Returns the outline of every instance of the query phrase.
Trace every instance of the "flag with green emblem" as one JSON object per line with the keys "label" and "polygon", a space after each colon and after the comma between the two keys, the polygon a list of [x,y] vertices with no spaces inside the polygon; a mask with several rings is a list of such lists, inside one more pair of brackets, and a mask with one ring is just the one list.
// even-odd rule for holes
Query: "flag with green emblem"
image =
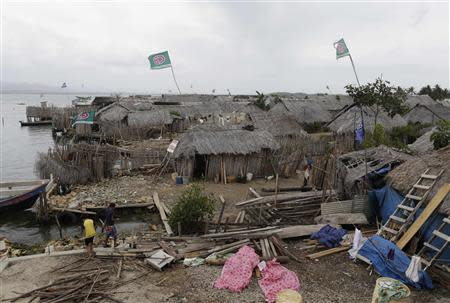
{"label": "flag with green emblem", "polygon": [[346,56],[350,56],[350,55],[349,51],[345,43],[344,39],[340,39],[340,40],[334,43],[334,47],[336,50],[336,59],[338,59]]}
{"label": "flag with green emblem", "polygon": [[150,68],[153,69],[161,69],[169,67],[171,67],[171,63],[168,51],[166,51],[159,53],[150,55],[148,58],[150,62]]}
{"label": "flag with green emblem", "polygon": [[93,111],[88,112],[80,113],[79,115],[74,118],[72,125],[73,126],[77,124],[94,124],[94,120],[95,112]]}

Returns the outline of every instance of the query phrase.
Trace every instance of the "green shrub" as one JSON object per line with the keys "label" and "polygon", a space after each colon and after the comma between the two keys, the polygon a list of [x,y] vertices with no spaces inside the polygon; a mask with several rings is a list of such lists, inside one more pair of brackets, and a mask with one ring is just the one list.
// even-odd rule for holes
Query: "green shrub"
{"label": "green shrub", "polygon": [[385,134],[384,127],[380,124],[376,124],[374,129],[372,138],[375,146],[378,146],[382,144],[385,144]]}
{"label": "green shrub", "polygon": [[388,144],[398,148],[405,148],[409,144],[413,143],[416,139],[422,135],[422,129],[426,128],[430,126],[430,124],[414,123],[408,123],[408,125],[400,127],[395,127],[391,132],[389,139],[390,143]]}
{"label": "green shrub", "polygon": [[174,230],[176,230],[179,222],[181,225],[182,232],[188,234],[202,231],[205,220],[210,220],[213,216],[215,201],[212,196],[205,194],[202,187],[198,184],[192,184],[186,189],[178,199],[169,217],[169,223]]}
{"label": "green shrub", "polygon": [[434,149],[438,149],[449,145],[450,143],[450,120],[444,121],[445,120],[440,120],[437,127],[436,131],[432,134],[430,139],[433,143]]}

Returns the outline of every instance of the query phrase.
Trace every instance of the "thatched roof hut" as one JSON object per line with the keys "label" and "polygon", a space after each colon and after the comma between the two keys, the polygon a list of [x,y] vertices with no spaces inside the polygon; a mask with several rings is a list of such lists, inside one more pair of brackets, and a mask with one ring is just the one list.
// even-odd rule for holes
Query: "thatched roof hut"
{"label": "thatched roof hut", "polygon": [[[360,108],[356,106],[353,106],[343,113],[332,122],[328,126],[330,129],[339,134],[349,133],[353,133],[356,126],[360,123],[361,119]],[[400,115],[396,115],[392,118],[384,111],[381,109],[377,118],[377,124],[383,125],[385,131],[389,132],[395,127],[405,126],[407,123]],[[365,130],[368,131],[373,132],[374,128],[374,111],[368,107],[363,107],[364,118],[364,122]]]}
{"label": "thatched roof hut", "polygon": [[328,111],[333,114],[338,112],[344,107],[352,104],[353,100],[350,96],[346,95],[315,94],[295,93],[287,93],[282,92],[270,94],[270,96],[276,96],[282,100],[289,100],[307,102],[318,104],[322,108]]}
{"label": "thatched roof hut", "polygon": [[290,115],[295,118],[297,122],[302,124],[318,122],[323,123],[330,121],[332,117],[332,115],[328,110],[324,109],[321,105],[317,103],[304,100],[295,100],[287,99],[283,100],[271,108],[269,112],[278,113],[285,113]]}
{"label": "thatched roof hut", "polygon": [[284,113],[268,112],[261,112],[259,113],[253,113],[249,114],[252,125],[258,130],[264,130],[270,132],[275,138],[280,137],[284,137],[288,136],[293,137],[309,137],[308,133],[304,131],[300,124],[290,115]]}
{"label": "thatched roof hut", "polygon": [[434,104],[429,105],[417,104],[413,107],[404,115],[404,119],[408,122],[415,123],[427,123],[435,125],[437,121],[442,120],[450,120],[450,108],[447,107],[439,103],[435,102]]}
{"label": "thatched roof hut", "polygon": [[127,117],[127,121],[129,126],[134,127],[155,127],[167,125],[171,124],[175,118],[167,111],[163,110],[154,110],[152,111],[142,111],[130,112]]}
{"label": "thatched roof hut", "polygon": [[[351,198],[356,194],[362,193],[364,177],[366,173],[365,154],[363,150],[348,153],[340,156],[337,162],[338,186],[338,191],[341,196],[347,198]],[[408,160],[413,159],[413,156],[407,154],[393,149],[383,145],[377,147],[366,149],[367,165],[367,173],[369,174],[382,168],[389,166],[393,167]]]}
{"label": "thatched roof hut", "polygon": [[172,155],[175,159],[176,169],[179,175],[193,177],[205,177],[210,180],[225,180],[229,177],[243,177],[249,172],[257,176],[273,173],[272,166],[270,165],[271,153],[279,148],[279,145],[268,131],[258,130],[251,131],[235,127],[223,127],[212,125],[200,125],[191,129],[180,137],[178,145]]}
{"label": "thatched roof hut", "polygon": [[405,101],[407,105],[411,108],[417,105],[418,104],[429,106],[433,106],[433,105],[438,103],[437,101],[433,100],[430,96],[426,95],[408,95],[406,101]]}
{"label": "thatched roof hut", "polygon": [[[416,158],[410,159],[388,174],[387,179],[388,183],[394,188],[404,194],[406,194],[411,187],[415,184],[420,176],[427,168],[431,169],[430,173],[436,173],[443,169],[443,173],[436,183],[430,193],[427,200],[430,200],[444,183],[450,182],[450,146],[438,150]],[[447,195],[439,210],[439,212],[450,215],[450,195]]]}
{"label": "thatched roof hut", "polygon": [[239,155],[247,155],[253,153],[258,153],[265,149],[271,150],[275,150],[279,148],[278,144],[269,132],[262,130],[249,131],[241,128],[230,128],[209,125],[205,126],[200,125],[188,131],[179,139],[179,143],[173,155],[175,158],[196,156],[196,154],[201,155],[218,155],[222,154]]}

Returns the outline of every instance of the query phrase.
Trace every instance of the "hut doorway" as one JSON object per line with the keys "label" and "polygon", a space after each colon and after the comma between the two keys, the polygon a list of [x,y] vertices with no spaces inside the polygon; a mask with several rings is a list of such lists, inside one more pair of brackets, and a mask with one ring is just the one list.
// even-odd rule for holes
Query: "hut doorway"
{"label": "hut doorway", "polygon": [[203,155],[196,154],[195,157],[194,166],[193,177],[196,179],[201,179],[205,178],[206,174],[206,157],[207,156]]}

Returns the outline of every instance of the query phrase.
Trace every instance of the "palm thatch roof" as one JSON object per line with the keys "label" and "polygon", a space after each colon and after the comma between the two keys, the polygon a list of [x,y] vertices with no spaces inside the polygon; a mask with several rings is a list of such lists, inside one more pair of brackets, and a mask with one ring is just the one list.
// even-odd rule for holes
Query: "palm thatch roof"
{"label": "palm thatch roof", "polygon": [[408,105],[410,109],[418,104],[429,106],[434,106],[432,105],[439,103],[427,95],[408,95],[406,101],[405,101],[407,105]]}
{"label": "palm thatch roof", "polygon": [[[388,183],[394,188],[402,193],[406,194],[413,184],[415,184],[422,173],[429,167],[434,173],[441,170],[445,170],[442,174],[431,191],[427,200],[430,200],[444,183],[450,182],[450,146],[438,150],[409,160],[404,163],[388,174],[387,179]],[[450,195],[447,195],[439,210],[442,213],[450,215]]]}
{"label": "palm thatch roof", "polygon": [[[359,125],[361,119],[360,108],[356,106],[350,108],[345,112],[343,113],[327,126],[332,130],[339,134],[349,133],[354,132],[355,126]],[[381,109],[377,118],[377,124],[383,125],[385,131],[391,131],[394,127],[398,127],[407,125],[407,123],[400,115],[396,115],[392,118],[384,111]],[[364,118],[364,122],[365,130],[372,132],[374,129],[374,113],[372,109],[368,107],[363,107]]]}
{"label": "palm thatch roof", "polygon": [[293,136],[304,137],[309,137],[308,133],[304,131],[300,124],[291,116],[287,114],[282,113],[268,112],[262,112],[260,113],[256,113],[250,114],[250,118],[253,125],[257,130],[265,130],[271,133],[275,137]]}
{"label": "palm thatch roof", "polygon": [[273,96],[277,96],[283,100],[288,100],[308,102],[317,104],[324,109],[331,112],[336,112],[349,105],[353,103],[353,99],[347,95],[341,95],[319,94],[292,93],[280,92],[278,93],[273,93],[269,95]]}
{"label": "palm thatch roof", "polygon": [[167,125],[172,123],[174,118],[168,111],[164,110],[156,110],[152,111],[142,111],[132,112],[127,115],[128,126],[135,127],[155,127],[160,126]]}
{"label": "palm thatch roof", "polygon": [[327,122],[332,119],[332,114],[327,110],[322,107],[317,103],[304,100],[296,100],[286,99],[272,107],[269,112],[278,113],[287,113],[296,119],[297,123],[301,123]]}
{"label": "palm thatch roof", "polygon": [[172,123],[174,117],[185,118],[199,118],[208,117],[216,115],[220,116],[224,116],[235,113],[260,113],[263,111],[253,104],[246,102],[220,101],[208,102],[197,102],[185,104],[174,104],[167,103],[161,104],[152,102],[146,99],[132,97],[132,99],[126,99],[109,105],[99,110],[96,114],[97,120],[103,122],[119,122],[127,118],[129,126],[153,126]]}
{"label": "palm thatch roof", "polygon": [[416,141],[411,144],[407,146],[414,152],[418,154],[423,154],[433,150],[434,146],[433,147],[433,142],[431,141],[431,137],[432,133],[436,130],[436,127],[433,127],[433,128],[423,134],[423,135],[416,139]]}
{"label": "palm thatch roof", "polygon": [[204,155],[217,155],[222,154],[241,155],[245,155],[254,153],[258,153],[265,149],[276,150],[280,147],[273,137],[269,132],[262,130],[247,131],[241,128],[228,128],[210,125],[200,125],[191,129],[180,137],[178,145],[173,154],[175,158],[186,157],[186,158],[194,156],[195,154]]}
{"label": "palm thatch roof", "polygon": [[434,125],[439,120],[450,120],[450,108],[447,107],[439,103],[436,102],[430,105],[417,104],[413,107],[404,115],[404,119],[409,122],[414,123],[420,122],[421,123],[430,123]]}

